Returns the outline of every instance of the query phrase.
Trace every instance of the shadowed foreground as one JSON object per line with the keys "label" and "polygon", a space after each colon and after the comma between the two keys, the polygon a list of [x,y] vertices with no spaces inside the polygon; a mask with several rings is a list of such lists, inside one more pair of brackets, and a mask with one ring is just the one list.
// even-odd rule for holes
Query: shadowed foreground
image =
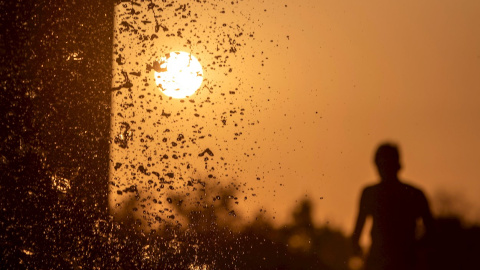
{"label": "shadowed foreground", "polygon": [[[235,195],[230,191],[198,189],[205,199],[201,205],[186,205],[181,202],[187,198],[173,198],[172,203],[178,209],[178,217],[188,221],[181,226],[174,222],[159,231],[141,232],[139,220],[125,219],[121,222],[106,218],[97,218],[89,209],[82,206],[82,201],[69,194],[61,194],[48,185],[49,177],[38,177],[36,194],[42,195],[24,197],[20,204],[14,205],[20,193],[24,194],[29,192],[17,188],[2,202],[2,206],[9,206],[1,223],[2,235],[0,239],[1,269],[8,269],[204,269],[349,269],[349,259],[352,254],[347,237],[341,232],[325,225],[319,226],[313,225],[311,217],[313,206],[309,200],[301,202],[292,214],[295,223],[275,228],[260,215],[255,222],[238,227],[242,220],[231,212],[230,198]],[[417,252],[422,255],[422,269],[465,269],[475,269],[480,265],[475,257],[480,251],[480,226],[463,228],[458,218],[443,218],[436,220],[437,233],[431,246],[419,246]]]}

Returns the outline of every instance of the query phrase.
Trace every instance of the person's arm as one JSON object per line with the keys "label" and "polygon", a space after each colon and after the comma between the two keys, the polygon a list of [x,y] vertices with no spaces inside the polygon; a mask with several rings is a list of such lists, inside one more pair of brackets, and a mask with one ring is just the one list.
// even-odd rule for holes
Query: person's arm
{"label": "person's arm", "polygon": [[433,236],[435,232],[434,225],[434,220],[429,207],[428,201],[423,193],[422,194],[422,202],[421,213],[420,213],[423,223],[425,227],[425,237],[427,241],[431,239]]}
{"label": "person's arm", "polygon": [[361,255],[362,251],[359,243],[362,231],[367,217],[366,204],[366,200],[365,189],[362,193],[360,201],[358,215],[354,231],[351,237],[354,255]]}

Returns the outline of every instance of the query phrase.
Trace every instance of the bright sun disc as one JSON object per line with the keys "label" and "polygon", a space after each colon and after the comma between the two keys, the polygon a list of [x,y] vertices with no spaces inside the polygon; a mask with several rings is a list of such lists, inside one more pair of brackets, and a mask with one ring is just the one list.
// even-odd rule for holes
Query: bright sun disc
{"label": "bright sun disc", "polygon": [[194,56],[189,53],[178,51],[167,53],[164,57],[161,57],[160,61],[154,63],[154,72],[156,84],[163,94],[173,98],[184,98],[193,94],[199,89],[203,80],[203,72],[202,67],[198,60]]}

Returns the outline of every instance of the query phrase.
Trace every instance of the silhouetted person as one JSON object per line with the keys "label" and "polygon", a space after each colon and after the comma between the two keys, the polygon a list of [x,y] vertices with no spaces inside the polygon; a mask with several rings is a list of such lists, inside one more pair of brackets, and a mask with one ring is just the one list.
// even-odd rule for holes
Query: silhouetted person
{"label": "silhouetted person", "polygon": [[409,185],[402,183],[398,178],[398,173],[401,168],[398,149],[394,144],[381,144],[377,150],[375,157],[375,162],[381,179],[380,183],[365,188],[361,196],[358,217],[352,239],[355,251],[360,254],[359,240],[367,217],[371,216],[373,220],[371,235],[372,244],[365,265],[365,270],[378,269],[413,269],[415,264],[415,233],[418,220],[422,218],[427,234],[431,233],[433,221],[426,198],[422,191]]}

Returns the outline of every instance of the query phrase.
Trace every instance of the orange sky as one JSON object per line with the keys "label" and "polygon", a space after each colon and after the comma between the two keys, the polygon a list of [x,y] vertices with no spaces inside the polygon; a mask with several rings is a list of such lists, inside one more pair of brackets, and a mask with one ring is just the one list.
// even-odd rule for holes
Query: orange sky
{"label": "orange sky", "polygon": [[[272,109],[266,118],[278,120],[265,125],[270,132],[277,130],[278,136],[272,135],[272,149],[278,146],[278,151],[269,152],[269,158],[276,161],[281,157],[282,168],[276,173],[283,176],[284,188],[276,188],[276,202],[292,201],[307,193],[317,203],[317,220],[331,222],[349,230],[352,226],[361,187],[377,178],[372,163],[372,154],[377,144],[386,139],[400,143],[404,164],[403,177],[425,190],[430,199],[442,188],[473,203],[476,217],[480,217],[480,201],[478,197],[480,190],[480,174],[476,168],[480,162],[480,143],[477,139],[480,129],[480,36],[478,32],[480,5],[479,1],[387,1],[298,1],[283,9],[278,5],[268,19],[269,30],[290,36],[290,40],[282,42],[289,48],[272,57],[286,69],[272,72],[287,77],[275,83],[277,76],[272,76]],[[279,203],[277,215],[281,217],[284,203]]]}
{"label": "orange sky", "polygon": [[[411,1],[396,4],[373,1],[358,3],[335,1],[301,1],[284,9],[278,8],[272,11],[273,15],[281,24],[271,22],[271,27],[289,35],[288,50],[276,58],[287,65],[286,78],[271,88],[279,89],[273,100],[276,108],[269,117],[275,118],[280,125],[269,127],[278,130],[293,143],[281,143],[285,139],[277,137],[273,143],[283,153],[292,152],[281,161],[284,166],[285,189],[276,189],[277,197],[299,198],[305,193],[317,201],[318,221],[329,220],[345,228],[352,228],[355,209],[361,187],[376,178],[371,159],[375,146],[382,140],[389,139],[399,142],[404,158],[404,169],[402,176],[424,189],[431,198],[439,189],[447,189],[456,195],[461,194],[476,205],[478,218],[480,184],[478,171],[480,143],[476,139],[479,129],[480,108],[477,104],[480,99],[480,39],[475,25],[480,25],[478,15],[480,4],[475,1],[434,1],[430,3]],[[285,20],[278,20],[283,12]]]}
{"label": "orange sky", "polygon": [[[232,178],[253,188],[256,196],[243,203],[246,215],[254,216],[262,206],[280,223],[288,221],[288,215],[297,201],[307,196],[315,203],[315,220],[320,223],[327,221],[347,231],[352,229],[361,187],[376,180],[372,159],[373,152],[380,141],[388,139],[400,143],[404,166],[401,176],[424,190],[430,200],[442,189],[472,204],[470,214],[480,219],[480,174],[476,168],[480,162],[480,143],[477,139],[480,129],[480,37],[478,33],[480,2],[476,1],[334,1],[266,1],[260,4],[252,0],[234,4],[210,1],[219,5],[191,7],[192,12],[198,12],[198,22],[185,26],[184,37],[159,38],[142,56],[130,56],[136,60],[119,67],[114,64],[114,87],[122,78],[118,68],[143,70],[145,65],[134,64],[140,60],[148,62],[165,52],[185,48],[185,38],[203,40],[190,48],[204,66],[204,76],[212,92],[203,89],[192,98],[195,102],[180,103],[176,100],[160,100],[152,87],[134,89],[152,93],[150,102],[174,116],[161,119],[163,127],[155,126],[147,119],[142,129],[161,138],[160,129],[190,130],[196,125],[203,127],[203,133],[213,135],[191,145],[192,154],[209,147],[215,154],[218,177],[227,182]],[[220,52],[223,56],[230,55],[226,66],[210,70],[206,65],[212,63],[217,40],[236,33],[239,25],[245,34],[236,41],[243,44],[234,55]],[[227,125],[221,126],[222,113],[244,108],[244,116],[227,116]],[[130,147],[130,162],[137,162],[143,154]],[[178,172],[204,177],[212,171],[201,171],[201,163],[194,172]],[[164,22],[172,31],[176,17]],[[193,111],[205,115],[203,119],[191,116]],[[243,132],[234,141],[232,133]],[[235,96],[227,93],[237,87]],[[142,115],[136,106],[136,118]],[[114,118],[112,129],[120,120]],[[140,84],[142,78],[131,78]],[[158,152],[171,151],[159,147]],[[254,39],[247,36],[254,31]],[[232,67],[233,73],[224,72]],[[219,13],[223,6],[227,12]],[[220,26],[225,21],[227,28]]]}

